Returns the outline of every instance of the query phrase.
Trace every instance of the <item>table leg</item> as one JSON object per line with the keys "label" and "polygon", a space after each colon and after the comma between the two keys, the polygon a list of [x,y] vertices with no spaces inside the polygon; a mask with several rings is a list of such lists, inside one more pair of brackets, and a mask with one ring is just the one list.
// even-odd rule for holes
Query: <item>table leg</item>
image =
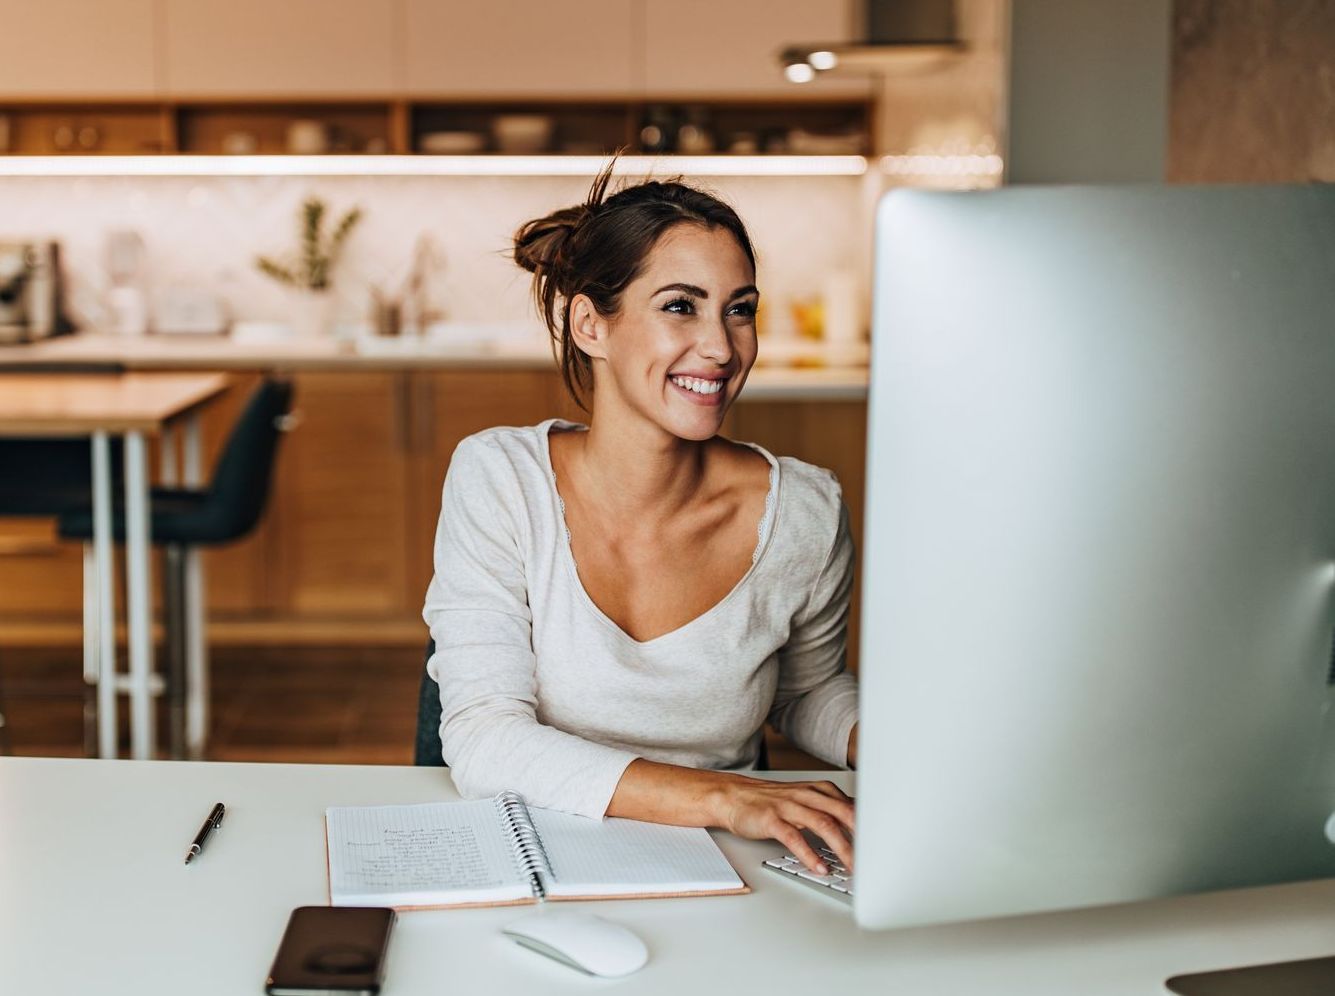
{"label": "table leg", "polygon": [[177,484],[178,478],[177,472],[178,466],[176,448],[176,435],[175,428],[171,425],[163,425],[159,437],[159,482],[166,487],[173,487]]}
{"label": "table leg", "polygon": [[153,669],[151,573],[146,441],[143,432],[132,431],[125,434],[125,493],[128,626],[132,757],[140,760],[153,759],[155,748],[153,704],[151,694],[151,677]]}
{"label": "table leg", "polygon": [[[163,615],[165,636],[164,645],[167,653],[168,731],[169,754],[172,759],[186,758],[186,704],[187,688],[184,628],[185,624],[182,549],[178,544],[165,547],[164,610]],[[178,432],[171,423],[162,427],[159,437],[159,482],[166,487],[175,487],[180,480],[177,446]]]}
{"label": "table leg", "polygon": [[[108,435],[105,431],[96,431],[92,437],[93,527],[93,553],[96,566],[95,573],[96,624],[97,636],[96,659],[98,718],[98,751],[101,758],[115,758],[117,754],[117,705],[114,612],[115,602],[111,510],[110,450]],[[85,662],[86,673],[92,668]]]}
{"label": "table leg", "polygon": [[[203,759],[208,734],[210,697],[208,649],[205,637],[205,585],[199,547],[187,546],[184,551],[185,563],[185,615],[187,687],[186,726],[187,755],[192,759]],[[186,418],[184,441],[184,484],[196,489],[203,484],[203,467],[200,417],[196,412]]]}

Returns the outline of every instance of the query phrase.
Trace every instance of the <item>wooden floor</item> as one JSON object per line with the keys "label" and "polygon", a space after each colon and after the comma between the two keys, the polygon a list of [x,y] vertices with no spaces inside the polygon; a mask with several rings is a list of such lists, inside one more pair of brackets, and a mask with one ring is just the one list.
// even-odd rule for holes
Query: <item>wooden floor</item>
{"label": "wooden floor", "polygon": [[[212,653],[212,725],[207,756],[211,760],[236,761],[374,764],[412,764],[418,684],[423,663],[421,647],[399,645],[373,648],[280,647],[215,647]],[[84,690],[79,648],[0,648],[0,710],[7,722],[0,730],[0,754],[77,757],[85,755]],[[769,754],[774,768],[807,769],[827,767],[772,737]],[[121,700],[122,757],[129,753],[125,700]],[[159,739],[166,737],[165,713],[160,713]]]}

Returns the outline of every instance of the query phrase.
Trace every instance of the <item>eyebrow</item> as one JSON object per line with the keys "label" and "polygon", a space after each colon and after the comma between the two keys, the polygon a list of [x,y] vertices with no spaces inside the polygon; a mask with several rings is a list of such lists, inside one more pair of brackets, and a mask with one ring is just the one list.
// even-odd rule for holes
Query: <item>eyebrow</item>
{"label": "eyebrow", "polygon": [[[707,291],[697,286],[684,283],[673,283],[660,288],[653,293],[656,295],[665,291],[677,291],[684,292],[703,299],[708,299],[709,295]],[[747,294],[758,293],[758,288],[754,285],[746,285],[733,291],[727,300],[732,300]]]}

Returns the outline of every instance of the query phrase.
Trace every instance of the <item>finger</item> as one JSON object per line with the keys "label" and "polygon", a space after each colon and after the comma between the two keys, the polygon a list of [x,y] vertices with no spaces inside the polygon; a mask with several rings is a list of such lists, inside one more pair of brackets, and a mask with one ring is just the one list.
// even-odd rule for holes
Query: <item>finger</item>
{"label": "finger", "polygon": [[770,834],[782,844],[810,870],[821,875],[829,874],[830,869],[809,844],[796,827],[776,817],[775,823]]}
{"label": "finger", "polygon": [[782,813],[786,820],[802,829],[807,829],[818,835],[828,848],[835,853],[841,863],[851,871],[853,867],[853,847],[835,818],[819,810],[794,805],[796,811]]}
{"label": "finger", "polygon": [[817,782],[808,782],[796,783],[804,787],[809,788],[830,797],[852,803],[854,800],[835,784],[829,781],[821,781]]}
{"label": "finger", "polygon": [[837,799],[810,789],[805,789],[796,797],[801,803],[829,814],[836,818],[846,830],[850,836],[855,829],[855,810],[852,802],[841,799]]}

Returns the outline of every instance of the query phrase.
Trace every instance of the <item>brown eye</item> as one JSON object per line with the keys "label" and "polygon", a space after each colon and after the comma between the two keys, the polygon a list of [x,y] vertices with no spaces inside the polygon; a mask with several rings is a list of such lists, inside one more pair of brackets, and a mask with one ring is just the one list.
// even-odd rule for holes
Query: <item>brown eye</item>
{"label": "brown eye", "polygon": [[[684,298],[678,298],[667,303],[662,310],[676,314],[692,314],[694,311],[694,304],[690,299]],[[678,310],[678,306],[681,306],[682,310]]]}

